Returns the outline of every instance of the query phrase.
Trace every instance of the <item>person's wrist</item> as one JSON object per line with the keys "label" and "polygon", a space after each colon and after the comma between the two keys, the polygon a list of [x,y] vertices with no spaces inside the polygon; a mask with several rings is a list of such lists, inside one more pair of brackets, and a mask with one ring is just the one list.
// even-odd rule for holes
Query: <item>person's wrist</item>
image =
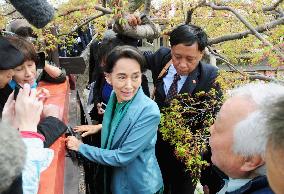
{"label": "person's wrist", "polygon": [[20,131],[21,137],[26,138],[38,138],[42,140],[44,142],[45,141],[45,137],[41,134],[36,132],[30,131]]}
{"label": "person's wrist", "polygon": [[81,146],[84,144],[84,143],[80,141],[78,145],[78,147],[77,151],[79,151]]}

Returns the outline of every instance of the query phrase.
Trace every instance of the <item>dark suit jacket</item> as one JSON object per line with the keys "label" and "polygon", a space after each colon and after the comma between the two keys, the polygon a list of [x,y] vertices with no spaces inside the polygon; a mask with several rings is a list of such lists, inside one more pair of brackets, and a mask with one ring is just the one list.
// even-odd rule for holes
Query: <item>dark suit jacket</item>
{"label": "dark suit jacket", "polygon": [[[185,167],[174,155],[174,148],[167,142],[163,141],[160,133],[158,133],[158,138],[156,146],[156,153],[159,164],[162,172],[165,185],[165,189],[167,192],[167,184],[170,184],[172,188],[171,190],[172,194],[177,193],[181,194],[186,193],[193,193],[194,189],[195,189],[191,182],[191,178],[188,173],[185,172]],[[214,81],[218,74],[218,68],[214,66],[200,62],[196,69],[192,72],[190,74],[186,80],[179,93],[181,94],[184,93],[194,94],[203,91],[207,92],[213,87],[219,91],[220,91],[217,85],[215,85]],[[153,54],[149,53],[144,53],[147,63],[146,68],[151,70],[154,84],[156,88],[155,95],[155,100],[160,108],[164,107],[169,105],[165,101],[166,95],[164,89],[163,77],[168,73],[158,79],[160,73],[166,64],[170,61],[171,57],[171,50],[168,48],[162,48],[157,51]],[[208,184],[206,180],[204,184]],[[178,187],[177,189],[173,188],[174,187]],[[220,93],[217,95],[221,95],[221,91]]]}
{"label": "dark suit jacket", "polygon": [[[218,74],[218,68],[214,66],[200,62],[196,69],[189,75],[180,92],[178,93],[187,93],[194,94],[203,91],[207,92],[213,87],[217,87],[213,85],[215,80]],[[164,100],[166,96],[164,90],[163,83],[160,84],[160,82],[163,82],[162,79],[166,74],[161,78],[157,79],[161,71],[164,67],[171,59],[171,49],[162,47],[153,54],[145,53],[144,55],[146,58],[147,63],[146,64],[146,68],[152,70],[152,77],[157,90],[157,93],[155,97],[159,97],[156,101]]]}

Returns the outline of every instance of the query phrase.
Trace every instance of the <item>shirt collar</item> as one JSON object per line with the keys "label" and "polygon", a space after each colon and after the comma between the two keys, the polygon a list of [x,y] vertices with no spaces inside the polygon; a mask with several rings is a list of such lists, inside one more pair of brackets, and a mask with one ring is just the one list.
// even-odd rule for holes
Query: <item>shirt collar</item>
{"label": "shirt collar", "polygon": [[235,179],[229,178],[229,180],[227,186],[227,192],[231,192],[236,190],[240,188],[249,182],[252,179]]}
{"label": "shirt collar", "polygon": [[[12,79],[9,83],[8,83],[10,87],[14,90],[15,90],[15,89],[18,84],[15,80]],[[37,84],[35,80],[32,86],[31,84],[31,88],[36,88],[37,86]]]}

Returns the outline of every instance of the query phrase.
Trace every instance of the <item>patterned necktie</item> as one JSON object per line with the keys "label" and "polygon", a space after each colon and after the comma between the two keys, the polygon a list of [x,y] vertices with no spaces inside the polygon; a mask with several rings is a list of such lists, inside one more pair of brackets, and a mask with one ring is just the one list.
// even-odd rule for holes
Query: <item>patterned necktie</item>
{"label": "patterned necktie", "polygon": [[173,81],[169,89],[166,99],[167,102],[170,102],[178,93],[178,81],[182,78],[177,74],[175,74],[174,77]]}

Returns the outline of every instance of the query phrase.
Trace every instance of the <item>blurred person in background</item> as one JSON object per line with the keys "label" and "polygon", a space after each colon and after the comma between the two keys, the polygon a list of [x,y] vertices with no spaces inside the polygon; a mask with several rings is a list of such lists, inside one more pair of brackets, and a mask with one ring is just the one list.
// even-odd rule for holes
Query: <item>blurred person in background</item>
{"label": "blurred person in background", "polygon": [[278,98],[276,102],[270,106],[265,107],[265,111],[267,112],[267,116],[268,120],[267,121],[266,128],[268,136],[268,141],[266,147],[265,159],[266,163],[268,180],[270,185],[272,189],[276,194],[280,194],[284,193],[284,186],[283,182],[284,178],[284,162],[282,161],[284,157],[284,95]]}

